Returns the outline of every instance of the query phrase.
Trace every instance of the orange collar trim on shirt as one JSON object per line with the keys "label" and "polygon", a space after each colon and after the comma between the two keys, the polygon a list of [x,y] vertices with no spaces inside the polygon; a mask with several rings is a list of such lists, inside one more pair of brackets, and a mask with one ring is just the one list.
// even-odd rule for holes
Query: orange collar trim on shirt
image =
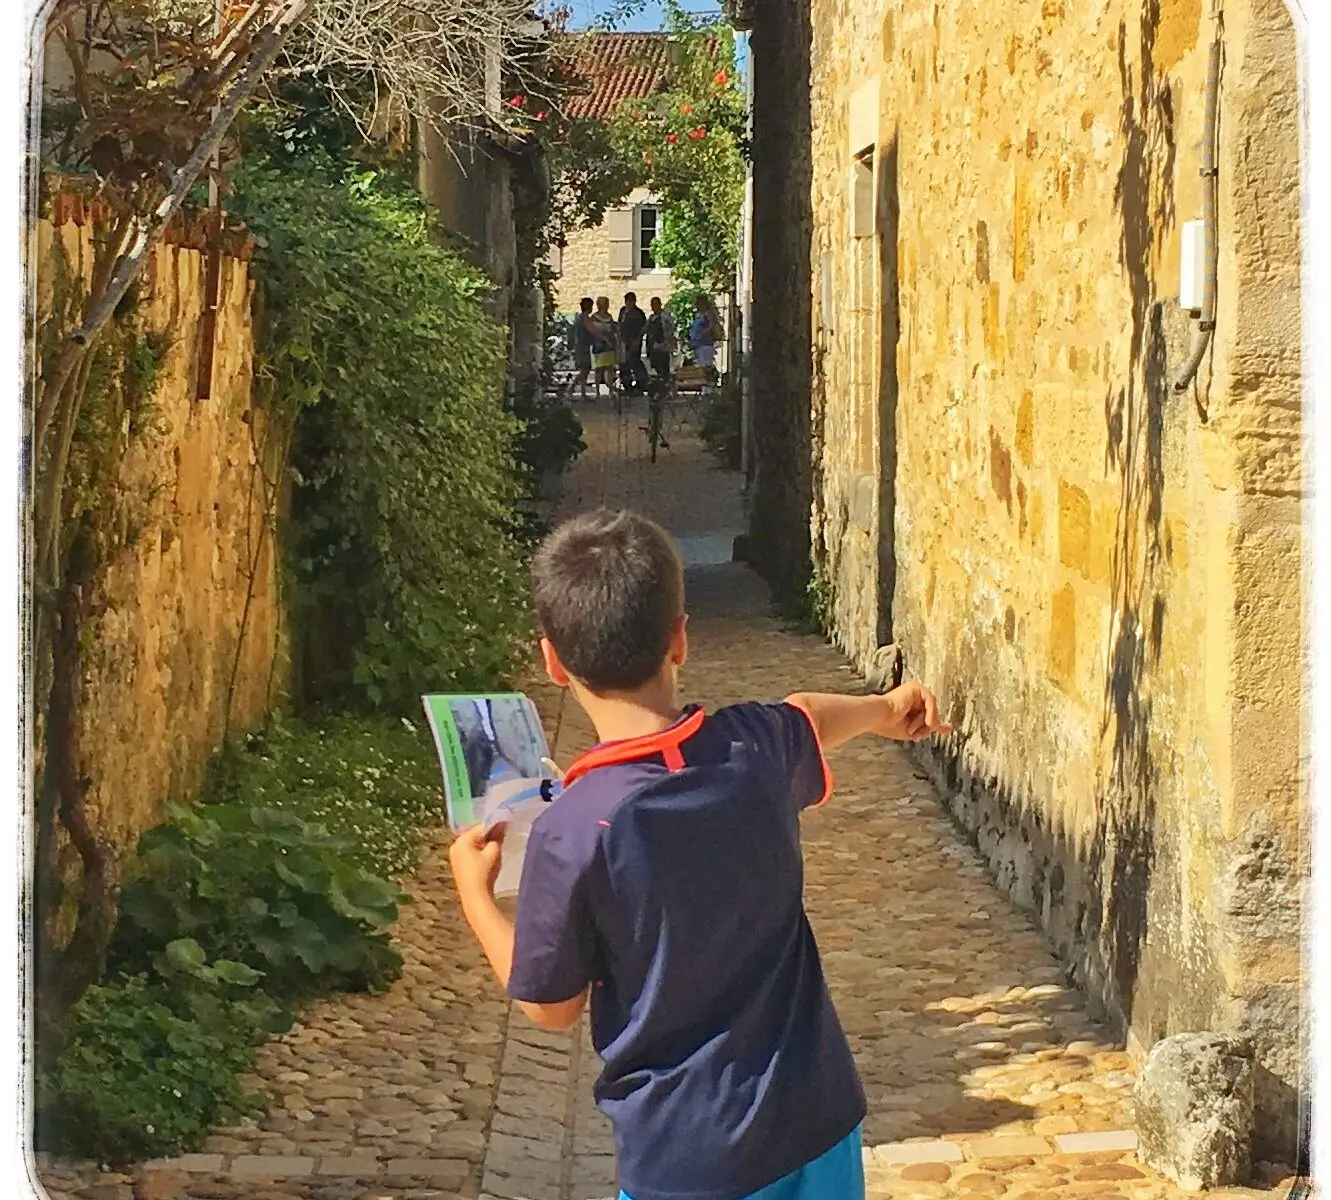
{"label": "orange collar trim on shirt", "polygon": [[685,765],[680,745],[698,732],[705,718],[703,709],[697,709],[659,733],[602,744],[576,759],[565,772],[563,782],[565,788],[571,786],[575,781],[596,768],[632,762],[658,754],[662,756],[667,767],[672,771],[680,770]]}

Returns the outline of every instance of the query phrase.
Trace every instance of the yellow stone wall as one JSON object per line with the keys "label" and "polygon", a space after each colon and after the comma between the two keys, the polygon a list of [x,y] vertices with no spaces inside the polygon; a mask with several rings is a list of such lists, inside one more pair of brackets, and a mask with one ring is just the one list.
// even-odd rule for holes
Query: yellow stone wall
{"label": "yellow stone wall", "polygon": [[812,537],[838,640],[865,667],[881,643],[900,645],[908,671],[934,686],[961,732],[933,761],[953,806],[1014,898],[1033,909],[1141,1051],[1164,1034],[1202,1028],[1246,1028],[1258,1038],[1264,1131],[1277,1142],[1292,1136],[1299,995],[1300,831],[1305,802],[1298,113],[1295,36],[1280,0],[1239,0],[1225,5],[1220,172],[1221,258],[1217,340],[1193,389],[1171,387],[1195,326],[1177,306],[1181,225],[1201,215],[1199,163],[1207,50],[1216,26],[1201,0],[862,0],[812,0],[812,92],[815,495]]}
{"label": "yellow stone wall", "polygon": [[[207,253],[179,245],[162,245],[148,267],[144,326],[174,334],[154,395],[162,435],[135,440],[121,475],[122,494],[137,531],[111,567],[105,612],[95,623],[83,693],[83,743],[99,829],[123,848],[161,818],[165,803],[196,796],[207,759],[220,744],[229,696],[232,729],[253,728],[269,706],[270,689],[284,686],[277,556],[263,517],[282,478],[263,415],[250,407],[253,370],[252,284],[245,261],[222,255],[211,398],[196,399],[201,316],[206,302]],[[57,270],[54,246],[62,244],[72,269],[88,277],[92,262],[91,226],[79,204],[80,219],[41,220],[36,229],[38,312],[48,311]]]}

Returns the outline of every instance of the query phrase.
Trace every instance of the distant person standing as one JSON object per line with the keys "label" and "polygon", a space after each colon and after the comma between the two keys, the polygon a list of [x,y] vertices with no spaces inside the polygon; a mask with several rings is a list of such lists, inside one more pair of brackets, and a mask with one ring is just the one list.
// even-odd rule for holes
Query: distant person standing
{"label": "distant person standing", "polygon": [[645,333],[647,359],[652,371],[657,377],[665,378],[671,375],[671,362],[677,347],[677,328],[674,318],[664,307],[659,297],[653,297],[650,302],[651,314],[646,320]]}
{"label": "distant person standing", "polygon": [[591,365],[598,395],[601,383],[605,383],[609,391],[613,394],[619,346],[619,333],[618,326],[609,309],[610,301],[608,297],[602,296],[596,299],[595,311],[588,319],[588,327],[591,334]]}
{"label": "distant person standing", "polygon": [[712,301],[706,295],[698,295],[694,300],[695,314],[689,330],[689,342],[693,352],[696,365],[705,370],[710,378],[715,378],[715,358],[717,344],[725,339],[724,327]]}
{"label": "distant person standing", "polygon": [[593,300],[589,297],[583,297],[579,303],[579,311],[573,319],[572,332],[572,355],[576,374],[566,387],[566,394],[571,393],[575,387],[579,389],[582,399],[586,399],[586,388],[592,367],[592,331],[591,319],[593,311]]}
{"label": "distant person standing", "polygon": [[623,353],[621,377],[625,393],[636,394],[644,391],[647,384],[647,371],[642,355],[647,316],[638,305],[635,292],[624,295],[624,305],[620,310],[618,320],[620,340]]}

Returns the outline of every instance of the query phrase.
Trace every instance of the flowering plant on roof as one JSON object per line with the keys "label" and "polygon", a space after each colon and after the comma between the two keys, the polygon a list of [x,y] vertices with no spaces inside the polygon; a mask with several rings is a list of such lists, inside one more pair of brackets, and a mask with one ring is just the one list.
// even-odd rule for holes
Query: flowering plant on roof
{"label": "flowering plant on roof", "polygon": [[515,55],[502,83],[502,101],[492,119],[508,133],[523,139],[537,136],[548,145],[568,137],[569,123],[566,113],[570,100],[585,90],[585,84],[570,54],[568,39],[562,37],[572,9],[565,5],[550,10],[544,18],[547,34],[533,41],[522,55]]}
{"label": "flowering plant on roof", "polygon": [[736,78],[733,39],[728,27],[711,25],[683,11],[675,0],[668,0],[664,8],[675,51],[665,88],[649,99],[624,101],[612,121],[612,138],[625,160],[643,165],[645,177],[639,181],[662,202],[662,227],[653,248],[657,263],[703,286],[732,279],[738,252],[738,233],[744,186],[747,115],[744,95]]}

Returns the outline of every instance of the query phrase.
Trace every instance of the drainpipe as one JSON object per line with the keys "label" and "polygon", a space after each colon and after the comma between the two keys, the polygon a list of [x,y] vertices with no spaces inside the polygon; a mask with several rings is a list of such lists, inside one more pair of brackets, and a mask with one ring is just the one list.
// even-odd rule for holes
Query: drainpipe
{"label": "drainpipe", "polygon": [[[751,161],[747,165],[742,220],[739,300],[740,310],[741,468],[746,488],[752,481],[753,474],[752,431],[753,420],[750,376],[752,333],[753,223],[753,169]],[[745,31],[745,77],[747,128],[751,157],[753,142],[753,84],[754,60],[750,36]]]}
{"label": "drainpipe", "polygon": [[1222,53],[1222,12],[1218,9],[1211,14],[1216,23],[1216,33],[1210,49],[1206,82],[1204,128],[1202,141],[1200,174],[1203,181],[1203,284],[1202,307],[1190,354],[1175,380],[1174,387],[1177,392],[1186,391],[1196,377],[1211,341],[1215,325],[1218,261],[1217,213],[1218,203],[1217,135],[1219,91]]}

